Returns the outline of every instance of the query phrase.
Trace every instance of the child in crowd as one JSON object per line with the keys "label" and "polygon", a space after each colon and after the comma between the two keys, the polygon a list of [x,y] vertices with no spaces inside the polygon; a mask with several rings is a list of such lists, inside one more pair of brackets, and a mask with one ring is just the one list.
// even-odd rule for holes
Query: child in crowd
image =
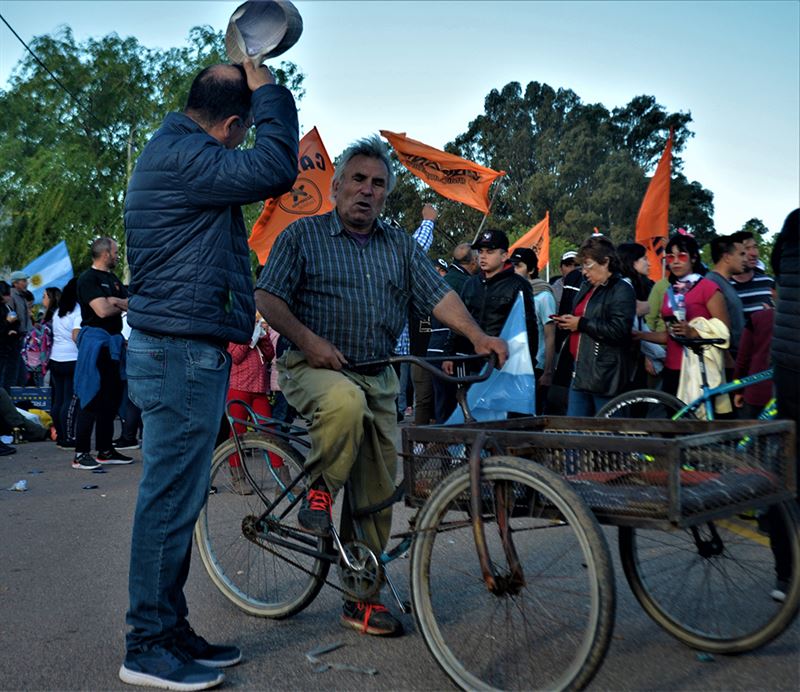
{"label": "child in crowd", "polygon": [[[245,402],[258,416],[271,417],[271,408],[268,397],[270,364],[275,354],[266,323],[257,313],[252,338],[248,344],[230,344],[228,348],[232,361],[227,402],[238,400]],[[230,462],[233,489],[240,494],[247,495],[252,494],[252,489],[248,486],[236,455],[231,455]],[[279,458],[270,456],[270,462],[283,481],[287,480],[288,470]],[[231,404],[230,412],[233,417],[244,420],[249,418],[246,408],[241,404]],[[243,424],[235,424],[236,434],[242,434],[247,431]]]}

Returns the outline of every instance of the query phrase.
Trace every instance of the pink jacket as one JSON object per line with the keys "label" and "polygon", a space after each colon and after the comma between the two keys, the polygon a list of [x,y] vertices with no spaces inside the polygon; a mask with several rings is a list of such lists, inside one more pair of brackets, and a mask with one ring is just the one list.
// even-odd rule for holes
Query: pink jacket
{"label": "pink jacket", "polygon": [[258,342],[255,348],[250,348],[249,344],[229,344],[228,350],[232,358],[232,365],[229,384],[229,388],[241,391],[265,393],[269,390],[268,376],[269,372],[269,365],[274,356],[273,346],[268,336],[263,336]]}

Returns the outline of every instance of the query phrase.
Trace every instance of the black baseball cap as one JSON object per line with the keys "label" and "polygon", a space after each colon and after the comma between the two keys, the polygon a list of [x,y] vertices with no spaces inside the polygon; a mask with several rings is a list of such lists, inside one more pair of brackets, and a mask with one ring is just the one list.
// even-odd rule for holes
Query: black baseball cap
{"label": "black baseball cap", "polygon": [[509,259],[513,264],[524,263],[530,273],[538,264],[538,259],[534,250],[527,248],[516,248]]}
{"label": "black baseball cap", "polygon": [[496,230],[488,230],[481,233],[475,243],[473,243],[471,247],[476,250],[480,248],[509,250],[509,242],[507,236],[502,231]]}

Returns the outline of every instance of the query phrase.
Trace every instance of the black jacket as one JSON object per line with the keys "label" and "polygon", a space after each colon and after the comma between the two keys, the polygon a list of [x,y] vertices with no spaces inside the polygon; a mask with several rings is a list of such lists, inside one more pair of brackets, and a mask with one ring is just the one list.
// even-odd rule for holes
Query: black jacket
{"label": "black jacket", "polygon": [[[448,328],[431,315],[430,330],[431,328],[430,338],[427,348],[430,355],[441,355],[444,351],[450,332]],[[452,263],[449,268],[447,274],[444,276],[444,280],[459,296],[464,284],[471,276],[466,270],[456,263]]]}
{"label": "black jacket", "polygon": [[[615,273],[604,285],[598,286],[589,301],[578,325],[579,339],[577,358],[574,365],[572,385],[575,390],[613,397],[623,391],[628,383],[633,363],[631,356],[631,333],[635,311],[635,295],[632,286]],[[588,283],[584,283],[573,301],[575,307],[593,287]],[[569,356],[569,339],[562,346],[562,354]]]}
{"label": "black jacket", "polygon": [[240,205],[276,198],[290,190],[297,176],[298,136],[297,112],[291,92],[279,85],[264,85],[252,93],[252,109],[256,132],[253,149],[229,150],[183,113],[170,113],[141,153],[129,184],[124,213],[128,260],[131,272],[128,324],[134,328],[177,337],[201,337],[247,344],[252,335],[255,309],[247,230]]}
{"label": "black jacket", "polygon": [[774,247],[771,260],[773,270],[776,275],[778,287],[778,297],[772,346],[772,359],[774,365],[800,372],[800,351],[797,346],[798,336],[800,332],[800,232],[798,228],[798,210],[794,210],[788,217]]}
{"label": "black jacket", "polygon": [[[467,309],[485,333],[491,336],[499,336],[509,314],[519,293],[523,293],[529,348],[534,365],[538,346],[538,333],[531,286],[528,280],[516,274],[512,265],[508,262],[506,267],[490,278],[486,278],[483,272],[468,278],[464,284],[460,295]],[[465,337],[451,333],[446,346],[446,353],[450,355],[458,353],[470,354],[474,352],[471,344]]]}

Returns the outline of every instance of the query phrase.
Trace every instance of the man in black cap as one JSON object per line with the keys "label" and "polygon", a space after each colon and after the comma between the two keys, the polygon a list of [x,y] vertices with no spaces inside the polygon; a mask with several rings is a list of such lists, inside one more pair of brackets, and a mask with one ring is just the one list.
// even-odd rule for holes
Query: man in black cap
{"label": "man in black cap", "polygon": [[[468,278],[461,289],[461,298],[470,313],[484,332],[492,336],[499,336],[519,293],[523,294],[528,341],[532,364],[536,362],[538,337],[531,285],[526,279],[516,274],[513,264],[509,261],[508,238],[501,230],[488,230],[481,233],[472,248],[478,251],[479,273]],[[451,332],[445,350],[447,354],[470,354],[474,352],[470,343],[455,332]],[[450,375],[453,371],[453,362],[445,361],[442,369]]]}

